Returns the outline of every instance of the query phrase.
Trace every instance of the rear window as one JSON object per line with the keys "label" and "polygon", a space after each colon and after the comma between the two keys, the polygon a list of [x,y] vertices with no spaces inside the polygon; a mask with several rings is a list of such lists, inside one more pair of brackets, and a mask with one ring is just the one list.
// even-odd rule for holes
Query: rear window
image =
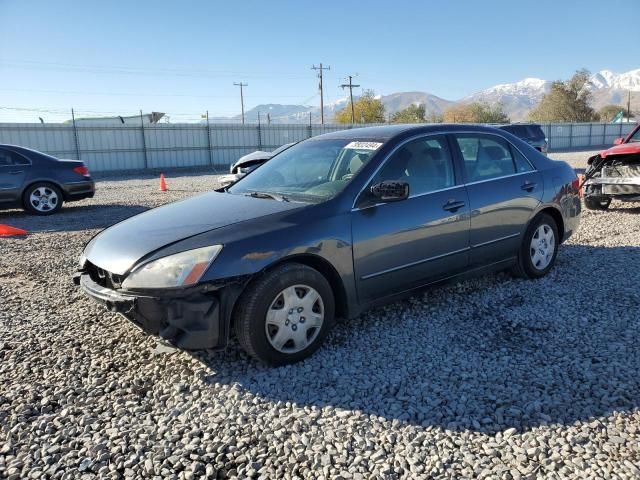
{"label": "rear window", "polygon": [[528,124],[527,129],[529,132],[529,136],[532,138],[540,139],[544,139],[545,137],[544,133],[539,125],[529,125]]}

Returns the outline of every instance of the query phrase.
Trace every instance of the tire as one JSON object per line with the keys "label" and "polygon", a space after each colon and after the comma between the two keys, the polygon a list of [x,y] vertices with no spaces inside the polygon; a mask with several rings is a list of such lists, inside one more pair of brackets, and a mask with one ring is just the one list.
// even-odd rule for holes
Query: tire
{"label": "tire", "polygon": [[611,202],[611,198],[601,197],[594,197],[584,196],[584,200],[586,208],[592,210],[598,210],[603,211],[609,208]]}
{"label": "tire", "polygon": [[[23,205],[25,210],[32,214],[42,216],[54,214],[61,209],[64,201],[62,191],[53,184],[45,182],[39,182],[31,185],[26,189],[23,195]],[[44,197],[47,197],[43,200],[38,200]]]}
{"label": "tire", "polygon": [[[534,279],[545,276],[551,269],[555,263],[558,251],[559,243],[559,237],[557,225],[554,219],[549,214],[541,213],[532,220],[527,228],[519,251],[517,264],[513,271],[517,276],[525,278]],[[538,250],[532,247],[539,245]],[[540,243],[543,239],[545,243]]]}
{"label": "tire", "polygon": [[275,268],[251,283],[239,299],[234,315],[234,323],[236,335],[240,344],[249,355],[269,365],[276,366],[295,363],[313,354],[323,342],[334,321],[335,302],[332,290],[326,278],[316,270],[305,265],[294,263],[287,263]]}

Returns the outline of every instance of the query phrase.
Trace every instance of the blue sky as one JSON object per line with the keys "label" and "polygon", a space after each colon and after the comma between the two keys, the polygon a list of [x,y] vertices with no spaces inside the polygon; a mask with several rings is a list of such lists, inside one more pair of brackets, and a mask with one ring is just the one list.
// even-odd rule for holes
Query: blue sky
{"label": "blue sky", "polygon": [[[569,77],[577,68],[623,72],[639,67],[637,47],[640,42],[640,29],[635,27],[640,14],[640,0],[524,1],[507,0],[463,1],[286,1],[136,1],[0,0],[0,108],[0,121],[37,121],[37,115],[51,122],[69,117],[66,111],[73,106],[83,115],[134,114],[140,109],[169,112],[172,121],[194,119],[207,109],[211,116],[239,114],[239,92],[233,81],[248,82],[245,92],[246,109],[261,103],[318,104],[317,79],[310,67],[321,62],[332,67],[325,75],[325,101],[333,101],[345,95],[339,87],[347,74],[358,74],[355,82],[382,94],[413,90],[426,91],[448,99],[456,99],[495,84],[516,81],[526,77],[557,79]],[[6,107],[29,109],[10,111]],[[618,34],[608,24],[620,29]]]}

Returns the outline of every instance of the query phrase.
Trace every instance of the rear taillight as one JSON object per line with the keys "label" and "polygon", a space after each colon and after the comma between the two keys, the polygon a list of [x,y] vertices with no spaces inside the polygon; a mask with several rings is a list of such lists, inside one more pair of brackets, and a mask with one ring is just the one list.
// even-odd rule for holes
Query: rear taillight
{"label": "rear taillight", "polygon": [[86,177],[88,177],[90,176],[88,167],[87,167],[83,165],[73,168],[73,170],[74,172]]}
{"label": "rear taillight", "polygon": [[583,190],[581,187],[583,179],[582,175],[581,175],[576,178],[576,179],[572,181],[572,188],[575,193],[576,191],[581,198],[583,195]]}

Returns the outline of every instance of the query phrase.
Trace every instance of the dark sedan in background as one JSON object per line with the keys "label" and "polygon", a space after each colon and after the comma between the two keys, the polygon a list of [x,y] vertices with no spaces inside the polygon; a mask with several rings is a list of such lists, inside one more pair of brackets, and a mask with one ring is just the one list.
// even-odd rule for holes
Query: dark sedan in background
{"label": "dark sedan in background", "polygon": [[576,175],[567,163],[551,160],[515,136],[495,128],[465,125],[397,125],[347,130],[314,137],[288,148],[230,187],[145,212],[106,229],[91,240],[83,252],[75,280],[86,293],[150,332],[184,349],[224,348],[232,330],[247,353],[274,366],[304,359],[320,346],[336,316],[349,318],[374,305],[387,302],[427,285],[468,274],[508,269],[525,278],[541,278],[553,267],[560,244],[577,230],[581,208]]}
{"label": "dark sedan in background", "polygon": [[95,185],[89,174],[89,170],[82,161],[74,160],[60,160],[49,155],[26,148],[17,146],[0,144],[0,209],[13,208],[23,208],[29,212],[38,215],[47,215],[55,213],[62,207],[63,203],[93,197],[95,190]]}
{"label": "dark sedan in background", "polygon": [[548,140],[539,124],[529,123],[515,123],[517,124],[496,125],[496,127],[506,131],[518,137],[542,153],[547,154],[548,150]]}

